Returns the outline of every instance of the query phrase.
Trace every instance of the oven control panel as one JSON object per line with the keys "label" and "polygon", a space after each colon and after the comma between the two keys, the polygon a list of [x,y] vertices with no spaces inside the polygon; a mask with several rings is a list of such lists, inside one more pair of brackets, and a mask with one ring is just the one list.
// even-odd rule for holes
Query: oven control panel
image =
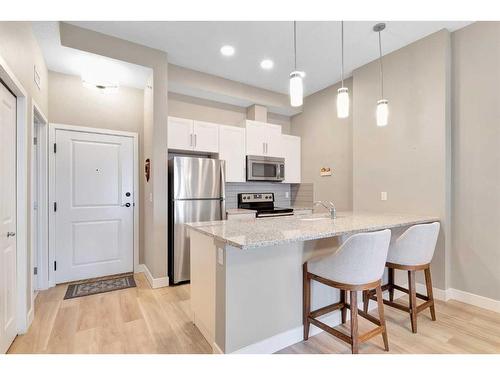
{"label": "oven control panel", "polygon": [[268,202],[274,202],[274,193],[242,193],[238,194],[238,201],[241,203],[247,203]]}

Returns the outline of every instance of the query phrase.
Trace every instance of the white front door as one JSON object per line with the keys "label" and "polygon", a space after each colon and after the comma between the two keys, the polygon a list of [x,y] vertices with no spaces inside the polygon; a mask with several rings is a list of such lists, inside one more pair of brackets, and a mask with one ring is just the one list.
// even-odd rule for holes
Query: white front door
{"label": "white front door", "polygon": [[55,229],[56,283],[60,283],[133,271],[134,215],[134,193],[133,189],[134,159],[133,138],[124,136],[99,134],[79,131],[55,129],[55,182],[54,187],[55,207]]}
{"label": "white front door", "polygon": [[16,99],[0,82],[0,204],[0,353],[6,352],[17,334],[16,329],[16,240],[15,234],[16,230]]}

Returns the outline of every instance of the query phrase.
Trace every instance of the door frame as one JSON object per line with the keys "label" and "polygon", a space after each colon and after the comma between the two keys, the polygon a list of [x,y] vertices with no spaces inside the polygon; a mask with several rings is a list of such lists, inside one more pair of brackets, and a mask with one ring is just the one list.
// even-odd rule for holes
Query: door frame
{"label": "door frame", "polygon": [[6,86],[16,97],[16,289],[14,292],[16,295],[16,322],[18,334],[26,333],[28,329],[34,314],[30,318],[28,312],[34,311],[34,305],[28,306],[28,288],[32,289],[28,276],[31,280],[31,275],[28,271],[30,264],[28,254],[28,230],[27,232],[29,218],[28,211],[28,203],[29,159],[28,154],[29,148],[28,137],[29,133],[28,118],[29,113],[28,106],[29,98],[27,92],[1,55],[0,56],[0,78]]}
{"label": "door frame", "polygon": [[[133,271],[137,272],[139,268],[139,219],[140,205],[139,176],[138,133],[134,132],[120,131],[82,126],[71,125],[55,123],[49,123],[49,145],[48,149],[53,151],[49,151],[49,207],[51,202],[55,202],[54,186],[55,188],[55,156],[51,145],[55,144],[55,138],[56,130],[65,130],[106,135],[114,135],[118,136],[129,137],[133,139],[133,170],[134,204],[134,215],[133,220],[134,224],[133,259]],[[50,288],[56,285],[56,277],[53,265],[56,257],[55,244],[55,214],[53,210],[49,210],[49,242],[48,261],[46,264],[48,268],[48,282]]]}
{"label": "door frame", "polygon": [[[38,253],[36,254],[37,258],[38,269],[36,281],[38,285],[32,286],[32,292],[31,296],[33,305],[36,296],[34,290],[43,290],[48,289],[48,267],[43,265],[48,257],[48,240],[49,236],[48,227],[48,149],[48,119],[36,102],[32,100],[32,126],[31,130],[32,140],[37,134],[38,161],[38,165],[35,165],[35,158],[32,154],[31,163],[31,202],[37,201],[38,207],[36,212],[32,205],[31,218],[31,236],[30,243],[33,250],[36,244]],[[33,268],[35,255],[32,250],[31,259],[31,264],[30,271],[34,272]],[[38,168],[38,186],[35,186],[34,173]],[[36,119],[42,121],[42,126],[37,130]],[[35,221],[35,214],[37,218],[38,228],[33,225]],[[35,238],[35,230],[38,230],[38,236]],[[33,243],[37,237],[37,244]]]}

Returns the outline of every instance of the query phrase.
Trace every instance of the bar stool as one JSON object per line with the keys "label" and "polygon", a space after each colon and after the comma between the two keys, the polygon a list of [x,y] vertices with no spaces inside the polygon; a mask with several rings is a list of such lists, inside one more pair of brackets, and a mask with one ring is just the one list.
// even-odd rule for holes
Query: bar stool
{"label": "bar stool", "polygon": [[[382,299],[381,281],[387,256],[388,248],[391,236],[391,231],[387,229],[376,232],[356,234],[348,238],[334,253],[314,258],[303,264],[303,314],[304,340],[308,340],[310,323],[351,345],[352,354],[358,353],[359,343],[366,341],[378,334],[382,334],[385,350],[389,351],[386,326],[385,322]],[[311,311],[311,279],[331,287],[340,289],[340,302],[336,303]],[[351,337],[321,322],[317,318],[340,308],[342,323],[346,323],[347,308],[351,310]],[[377,294],[379,319],[372,316],[362,310],[358,312],[357,303],[357,291],[376,289]],[[378,327],[360,336],[358,332],[358,314],[378,326]],[[350,291],[350,303],[347,303],[347,291]]]}
{"label": "bar stool", "polygon": [[[435,249],[440,227],[440,222],[436,222],[428,224],[421,224],[412,226],[405,231],[400,237],[390,244],[386,266],[388,267],[388,284],[382,286],[382,290],[389,290],[389,300],[384,299],[383,303],[387,305],[409,313],[411,320],[412,333],[417,333],[417,314],[429,307],[432,320],[436,320],[435,308],[432,287],[430,265]],[[408,274],[408,289],[395,284],[394,279],[394,271],[395,269],[406,270]],[[424,271],[427,294],[426,296],[416,292],[416,284],[415,275],[416,271]],[[409,295],[409,307],[394,302],[394,290],[399,290]],[[367,312],[369,299],[375,299],[376,291],[372,290],[363,293],[364,311]],[[422,305],[417,305],[417,297],[425,301]]]}

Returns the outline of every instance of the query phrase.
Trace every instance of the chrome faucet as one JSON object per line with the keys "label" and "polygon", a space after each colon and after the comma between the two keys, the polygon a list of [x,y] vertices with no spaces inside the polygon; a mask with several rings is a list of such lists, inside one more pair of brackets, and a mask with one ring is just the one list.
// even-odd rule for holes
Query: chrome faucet
{"label": "chrome faucet", "polygon": [[331,218],[334,219],[336,218],[336,209],[334,203],[331,201],[316,201],[315,200],[314,205],[320,205],[327,209],[330,213]]}

